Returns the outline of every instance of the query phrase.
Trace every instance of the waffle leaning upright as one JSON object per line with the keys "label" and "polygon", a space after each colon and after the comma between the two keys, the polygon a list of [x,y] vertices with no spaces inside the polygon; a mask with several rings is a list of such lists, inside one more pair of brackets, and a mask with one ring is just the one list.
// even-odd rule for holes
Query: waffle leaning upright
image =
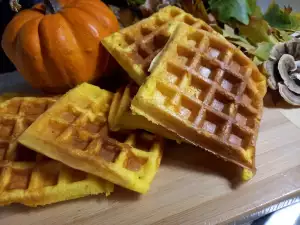
{"label": "waffle leaning upright", "polygon": [[238,49],[227,41],[209,32],[198,30],[183,23],[177,23],[177,27],[170,40],[163,50],[160,56],[156,61],[151,74],[139,90],[132,102],[131,108],[134,113],[145,117],[152,122],[162,126],[177,134],[187,141],[241,166],[254,170],[255,145],[262,114],[263,98],[266,92],[266,79],[259,71],[255,64]]}
{"label": "waffle leaning upright", "polygon": [[200,30],[204,30],[219,35],[222,39],[223,37],[214,31],[210,26],[200,19],[196,18],[180,9],[174,6],[167,6],[151,16],[133,25],[114,33],[102,40],[102,43],[110,53],[127,72],[132,79],[138,84],[141,85],[149,74],[148,69],[152,61],[165,45],[174,30],[175,26],[170,26],[170,22],[175,21],[179,21],[192,26]]}

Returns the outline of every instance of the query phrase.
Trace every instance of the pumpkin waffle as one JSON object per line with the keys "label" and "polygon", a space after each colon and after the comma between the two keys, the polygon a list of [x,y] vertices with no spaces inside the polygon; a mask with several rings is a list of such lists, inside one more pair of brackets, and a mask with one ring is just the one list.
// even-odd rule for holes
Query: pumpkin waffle
{"label": "pumpkin waffle", "polygon": [[11,95],[0,96],[0,156],[0,205],[7,205],[13,203],[21,203],[25,205],[32,206],[44,205],[53,203],[101,193],[106,193],[106,195],[113,191],[113,184],[97,177],[68,167],[58,162],[41,155],[17,143],[18,137],[34,122],[36,118],[50,107],[56,100],[56,98],[44,97],[39,98],[31,97],[18,97]]}
{"label": "pumpkin waffle", "polygon": [[[131,83],[126,86],[119,89],[114,95],[111,107],[109,112],[108,121],[110,130],[116,131],[123,130],[129,130],[142,129],[150,132],[156,134],[158,134],[163,137],[177,141],[178,143],[183,142],[181,138],[175,134],[171,133],[170,131],[163,127],[153,123],[144,117],[136,114],[133,114],[130,108],[131,102],[133,98],[136,94],[138,90],[138,88],[135,84]],[[241,175],[241,180],[245,181],[250,180],[254,176],[253,172],[246,169],[243,169]]]}
{"label": "pumpkin waffle", "polygon": [[138,86],[132,83],[131,83],[126,86],[121,88],[114,94],[112,103],[109,111],[108,122],[110,130],[114,131],[123,130],[131,130],[142,129],[169,139],[175,140],[180,143],[180,138],[163,127],[155,124],[151,122],[144,117],[139,115],[133,114],[130,108],[131,102],[134,96],[138,90]]}
{"label": "pumpkin waffle", "polygon": [[62,162],[69,166],[101,177],[114,183],[129,189],[142,193],[146,192],[158,169],[162,154],[162,139],[151,134],[137,131],[133,133],[112,133],[108,131],[107,117],[113,94],[109,92],[92,85],[84,83],[70,91],[62,97],[46,112],[35,121],[22,135],[19,140],[22,144],[47,156]]}
{"label": "pumpkin waffle", "polygon": [[210,26],[203,21],[194,17],[175,6],[167,6],[151,16],[131,26],[114,33],[102,40],[102,43],[110,53],[126,71],[129,75],[137,84],[141,85],[149,74],[148,69],[152,60],[162,49],[164,47],[175,28],[175,27],[170,24],[171,21],[178,21],[183,22],[196,28],[202,30],[217,34]]}
{"label": "pumpkin waffle", "polygon": [[203,148],[223,158],[246,168],[254,169],[255,145],[262,113],[263,97],[266,92],[266,80],[251,60],[244,55],[241,51],[227,41],[205,31],[198,30],[185,24],[180,23],[167,45],[162,52],[151,74],[139,90],[132,102],[131,108],[134,113],[144,116],[152,122],[161,125],[177,134],[187,141]]}
{"label": "pumpkin waffle", "polygon": [[[163,127],[153,123],[144,117],[136,114],[133,114],[130,108],[131,102],[133,98],[136,94],[138,90],[138,88],[135,84],[131,83],[126,86],[119,89],[114,95],[111,107],[109,112],[108,121],[110,130],[116,131],[123,130],[129,130],[142,129],[150,132],[156,134],[158,134],[163,137],[177,141],[178,143],[183,142],[181,138],[175,134],[172,133]],[[254,176],[253,172],[246,169],[243,169],[241,175],[241,180],[245,181],[249,180]]]}

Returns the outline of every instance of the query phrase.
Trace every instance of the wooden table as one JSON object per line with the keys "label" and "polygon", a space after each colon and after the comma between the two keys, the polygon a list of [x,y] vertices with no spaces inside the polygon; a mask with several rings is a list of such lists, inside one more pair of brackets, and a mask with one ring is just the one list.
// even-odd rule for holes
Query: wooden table
{"label": "wooden table", "polygon": [[92,197],[61,203],[34,209],[18,205],[0,208],[0,224],[6,225],[27,224],[45,225],[50,224],[88,225],[92,224],[111,225],[115,224],[122,225],[128,224],[132,225],[151,224],[205,224],[228,223],[279,202],[300,195],[300,129],[283,115],[279,109],[273,108],[266,108],[264,114],[257,145],[257,174],[250,182],[234,188],[236,175],[239,171],[237,167],[219,159],[210,154],[190,146],[180,145],[170,146],[166,149],[161,167],[148,194],[141,196],[132,192],[117,187],[114,193],[108,198],[101,196]]}

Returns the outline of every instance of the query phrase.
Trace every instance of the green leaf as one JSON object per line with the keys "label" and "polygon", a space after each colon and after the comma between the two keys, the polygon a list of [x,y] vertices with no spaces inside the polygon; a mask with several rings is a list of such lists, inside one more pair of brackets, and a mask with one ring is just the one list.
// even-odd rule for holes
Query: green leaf
{"label": "green leaf", "polygon": [[250,9],[252,13],[256,10],[257,6],[256,0],[248,0],[248,4]]}
{"label": "green leaf", "polygon": [[290,14],[291,25],[290,29],[295,30],[295,31],[300,30],[300,17],[295,16],[291,15]]}
{"label": "green leaf", "polygon": [[279,5],[274,1],[272,1],[272,2],[264,15],[264,19],[270,24],[270,26],[281,29],[285,29],[294,30],[300,29],[300,20],[297,16],[297,14],[291,14],[287,11],[280,9]]}
{"label": "green leaf", "polygon": [[263,14],[260,7],[257,5],[256,0],[248,0],[248,3],[251,10],[251,16],[256,16],[254,17],[260,18],[264,15]]}
{"label": "green leaf", "polygon": [[259,43],[257,48],[254,53],[256,57],[257,56],[260,60],[266,61],[268,58],[270,54],[270,52],[272,48],[274,45],[273,43],[267,42],[261,42],[263,43]]}
{"label": "green leaf", "polygon": [[209,0],[208,3],[211,10],[217,14],[217,18],[222,22],[226,23],[230,21],[231,19],[235,19],[240,22],[246,25],[249,23],[249,15],[251,15],[251,10],[247,0],[225,0],[227,1],[221,0]]}

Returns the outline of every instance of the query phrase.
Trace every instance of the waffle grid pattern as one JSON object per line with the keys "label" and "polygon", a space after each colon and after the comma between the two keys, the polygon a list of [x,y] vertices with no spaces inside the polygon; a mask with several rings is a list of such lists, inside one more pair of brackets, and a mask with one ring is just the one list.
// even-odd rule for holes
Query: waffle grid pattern
{"label": "waffle grid pattern", "polygon": [[[79,171],[69,168],[58,162],[41,155],[17,143],[18,138],[36,119],[40,115],[46,111],[56,100],[55,98],[14,97],[0,104],[0,131],[1,129],[0,139],[0,204],[4,205],[16,202],[22,203],[26,205],[33,206],[48,204],[78,197],[106,192],[108,194],[112,189],[112,185],[95,177]],[[71,193],[64,195],[65,190],[69,191],[73,190],[76,194]],[[64,190],[59,187],[63,184],[65,185]],[[81,190],[74,189],[81,186]],[[85,190],[83,187],[87,187]]]}
{"label": "waffle grid pattern", "polygon": [[157,134],[163,137],[181,142],[181,139],[175,134],[169,131],[163,127],[159,125],[155,124],[148,120],[144,117],[136,114],[133,114],[130,108],[131,102],[138,90],[138,86],[133,83],[130,83],[124,87],[120,88],[114,95],[108,118],[108,122],[110,130],[116,131],[120,130],[133,130],[140,129],[145,130],[154,134]]}
{"label": "waffle grid pattern", "polygon": [[[159,112],[167,114],[171,117],[176,117],[175,122],[180,122],[190,127],[201,137],[210,139],[210,145],[227,146],[232,152],[227,157],[224,151],[223,156],[229,158],[233,155],[240,155],[244,158],[240,162],[249,168],[253,167],[254,148],[262,111],[262,98],[265,93],[264,78],[250,60],[232,45],[206,32],[196,30],[181,23],[177,29],[174,40],[169,43],[157,67],[137,95],[132,106],[133,111],[139,114],[143,113],[147,118],[147,111],[139,103],[147,98],[155,108],[160,108]],[[150,93],[145,90],[151,86],[155,90]],[[159,120],[159,116],[152,112],[151,116]],[[188,134],[179,134],[189,141]],[[201,146],[213,151],[209,145]],[[161,119],[159,123],[164,124]],[[174,132],[178,132],[175,127]],[[197,144],[201,145],[201,141]]]}
{"label": "waffle grid pattern", "polygon": [[[45,154],[52,158],[59,160],[72,167],[79,167],[79,162],[84,162],[88,165],[77,168],[88,172],[130,189],[143,193],[147,191],[160,163],[162,142],[153,135],[141,132],[126,134],[109,132],[107,121],[107,116],[111,101],[111,93],[97,88],[95,90],[97,97],[93,98],[89,97],[89,92],[86,92],[91,85],[83,84],[84,91],[80,86],[72,90],[63,97],[28,130],[24,134],[20,141],[25,145]],[[49,145],[50,148],[43,149],[44,146],[37,144],[37,139]],[[32,143],[27,141],[31,136],[35,139]],[[65,158],[73,158],[70,160],[65,160]],[[61,152],[65,157],[60,157]]]}
{"label": "waffle grid pattern", "polygon": [[114,94],[111,106],[109,112],[108,121],[110,130],[115,131],[117,131],[121,129],[142,129],[141,127],[137,127],[138,123],[140,123],[140,118],[143,118],[146,122],[148,121],[144,118],[137,115],[132,114],[130,109],[131,101],[134,96],[137,92],[138,91],[138,87],[132,83],[120,88],[119,88],[115,94]]}
{"label": "waffle grid pattern", "polygon": [[186,13],[182,10],[174,6],[169,6],[162,9],[157,13],[153,14],[152,16],[118,32],[117,32],[106,38],[102,42],[107,49],[116,59],[136,82],[141,85],[146,77],[149,75],[148,69],[155,56],[160,52],[167,42],[173,31],[172,27],[170,27],[170,21],[179,21],[195,27],[196,29],[203,30],[217,34],[210,26],[203,21],[194,17],[190,14]]}

